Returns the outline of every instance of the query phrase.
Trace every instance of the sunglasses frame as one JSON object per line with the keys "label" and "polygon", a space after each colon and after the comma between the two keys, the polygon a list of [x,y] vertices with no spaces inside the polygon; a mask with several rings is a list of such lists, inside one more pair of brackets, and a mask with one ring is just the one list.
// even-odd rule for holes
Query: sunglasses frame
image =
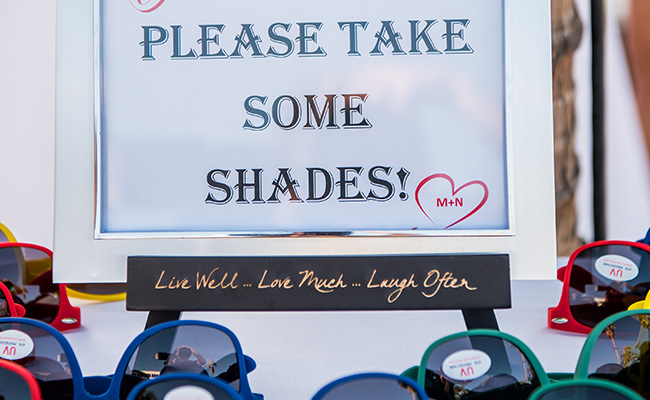
{"label": "sunglasses frame", "polygon": [[636,310],[630,310],[617,313],[606,318],[597,324],[587,338],[579,356],[576,369],[575,376],[578,379],[587,379],[589,375],[589,364],[597,341],[600,336],[609,325],[629,316],[640,315],[650,315],[650,309],[640,309]]}
{"label": "sunglasses frame", "polygon": [[[71,297],[85,300],[96,301],[108,302],[121,301],[126,300],[126,292],[120,292],[112,294],[91,294],[76,290],[69,286],[66,286],[66,290],[69,297]],[[100,283],[96,283],[92,285],[103,285]]]}
{"label": "sunglasses frame", "polygon": [[[63,334],[44,322],[27,318],[18,318],[8,317],[0,319],[0,324],[11,324],[16,323],[28,325],[44,330],[57,340],[64,352],[69,366],[74,394],[73,400],[111,400],[120,399],[120,393],[123,379],[129,363],[136,349],[148,338],[165,329],[189,325],[194,326],[201,326],[218,330],[226,334],[232,341],[237,360],[244,360],[239,365],[239,390],[238,394],[242,400],[261,400],[263,396],[252,393],[249,383],[247,374],[255,369],[255,362],[249,357],[244,355],[239,341],[232,331],[220,325],[209,322],[193,320],[176,320],[157,325],[142,332],[134,338],[122,354],[114,373],[106,376],[83,376],[78,360],[70,344]],[[179,376],[184,374],[168,374],[168,376]]]}
{"label": "sunglasses frame", "polygon": [[30,394],[30,399],[35,400],[42,400],[42,396],[40,388],[36,379],[28,370],[21,366],[9,361],[0,358],[0,369],[4,369],[14,373],[19,376],[27,383]]}
{"label": "sunglasses frame", "polygon": [[179,374],[164,375],[142,382],[135,386],[128,395],[127,400],[136,400],[138,394],[150,386],[163,382],[181,380],[208,384],[206,385],[214,386],[225,392],[232,400],[243,400],[242,396],[234,389],[231,386],[220,380],[200,375],[184,373],[177,373]]}
{"label": "sunglasses frame", "polygon": [[516,346],[517,348],[527,359],[540,382],[540,386],[549,385],[550,381],[547,374],[543,368],[540,362],[529,347],[520,340],[513,336],[500,331],[488,329],[474,329],[449,335],[436,341],[429,346],[424,353],[420,363],[419,367],[411,368],[401,375],[411,375],[415,373],[417,368],[417,383],[424,388],[428,361],[432,352],[441,345],[450,341],[455,340],[460,338],[482,336],[495,338],[507,341]]}
{"label": "sunglasses frame", "polygon": [[404,384],[408,385],[414,389],[421,400],[428,400],[428,397],[421,386],[419,385],[413,380],[405,376],[388,373],[378,372],[368,372],[366,373],[362,373],[346,376],[335,380],[322,387],[312,398],[312,400],[321,400],[333,389],[343,384],[353,381],[365,379],[392,379]]}
{"label": "sunglasses frame", "polygon": [[[66,286],[65,284],[57,284],[59,289],[59,305],[56,316],[50,324],[59,331],[65,331],[79,328],[81,325],[81,312],[79,307],[72,306],[67,295]],[[0,244],[0,249],[7,248],[14,248],[16,247],[34,249],[42,252],[48,255],[52,261],[52,268],[54,268],[53,261],[53,252],[47,248],[36,244],[17,242],[5,242]]]}
{"label": "sunglasses frame", "polygon": [[531,395],[528,400],[540,400],[545,395],[555,390],[559,389],[577,387],[595,387],[609,390],[622,396],[629,400],[644,400],[644,398],[634,391],[627,387],[610,381],[598,379],[575,379],[551,383],[550,385],[542,386],[534,391]]}
{"label": "sunglasses frame", "polygon": [[[643,243],[617,240],[605,240],[589,243],[584,245],[575,250],[571,255],[566,265],[557,270],[557,279],[563,282],[561,296],[557,306],[548,308],[547,321],[548,328],[583,334],[589,334],[593,329],[577,321],[571,313],[569,297],[570,293],[570,278],[575,260],[580,253],[591,248],[611,245],[628,246],[645,250],[650,254],[650,246]],[[562,320],[566,320],[566,322],[557,322]]]}

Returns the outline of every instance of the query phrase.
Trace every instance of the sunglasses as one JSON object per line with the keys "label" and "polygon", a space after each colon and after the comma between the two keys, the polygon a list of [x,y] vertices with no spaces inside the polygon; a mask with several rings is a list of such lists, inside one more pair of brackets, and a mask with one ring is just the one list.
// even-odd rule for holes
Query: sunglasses
{"label": "sunglasses", "polygon": [[580,379],[594,378],[612,381],[630,388],[645,398],[650,400],[650,310],[645,309],[620,312],[607,318],[597,324],[587,338],[580,354],[576,371],[576,377]]}
{"label": "sunglasses", "polygon": [[416,377],[418,384],[423,387],[429,399],[444,400],[460,400],[469,399],[484,400],[502,399],[504,400],[526,400],[535,389],[550,382],[539,361],[528,347],[518,339],[502,332],[488,329],[476,329],[447,336],[435,342],[425,351],[419,367],[412,367],[401,375],[408,377]]}
{"label": "sunglasses", "polygon": [[215,324],[201,321],[173,321],[157,325],[144,331],[133,340],[122,355],[114,374],[107,376],[83,377],[78,361],[69,343],[59,331],[40,321],[23,318],[2,318],[0,322],[0,357],[23,366],[36,378],[45,400],[55,399],[74,400],[125,400],[133,389],[139,384],[161,376],[172,376],[176,374],[189,374],[202,375],[225,383],[234,389],[243,400],[258,400],[262,397],[251,392],[247,374],[255,369],[255,363],[250,357],[244,356],[238,340],[234,334],[226,328]]}
{"label": "sunglasses", "polygon": [[581,379],[567,381],[554,383],[550,385],[539,388],[531,395],[530,400],[643,400],[643,398],[635,392],[621,385],[616,384],[612,382],[593,379],[586,380]]}
{"label": "sunglasses", "polygon": [[586,334],[603,319],[616,313],[627,310],[631,304],[644,299],[650,288],[650,246],[644,243],[623,241],[599,241],[579,247],[571,256],[566,266],[558,269],[557,278],[564,282],[558,306],[548,309],[548,324],[550,328]]}
{"label": "sunglasses", "polygon": [[0,359],[0,400],[42,400],[40,389],[36,380],[26,369],[14,363]]}
{"label": "sunglasses", "polygon": [[242,400],[241,395],[225,382],[205,376],[188,374],[176,374],[172,375],[163,375],[153,379],[138,384],[130,393],[127,400],[238,400]]}
{"label": "sunglasses", "polygon": [[334,381],[326,385],[315,394],[312,400],[427,400],[426,395],[421,388],[411,379],[397,375],[385,373],[363,373],[344,377]]}
{"label": "sunglasses", "polygon": [[47,248],[32,244],[24,243],[6,242],[0,244],[0,278],[2,282],[9,291],[10,296],[6,296],[7,301],[10,297],[16,305],[24,308],[26,317],[39,320],[50,324],[60,331],[64,331],[80,327],[80,308],[70,305],[64,284],[54,284],[52,280],[52,252]]}

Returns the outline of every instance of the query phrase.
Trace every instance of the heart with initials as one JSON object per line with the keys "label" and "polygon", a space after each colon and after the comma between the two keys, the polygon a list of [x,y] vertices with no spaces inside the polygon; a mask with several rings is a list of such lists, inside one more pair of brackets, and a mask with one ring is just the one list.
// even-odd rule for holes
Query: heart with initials
{"label": "heart with initials", "polygon": [[484,182],[477,180],[468,182],[456,188],[454,180],[448,175],[443,173],[439,173],[428,176],[418,184],[415,193],[415,199],[420,209],[430,221],[447,229],[465,220],[477,212],[487,201],[489,193],[488,187]]}

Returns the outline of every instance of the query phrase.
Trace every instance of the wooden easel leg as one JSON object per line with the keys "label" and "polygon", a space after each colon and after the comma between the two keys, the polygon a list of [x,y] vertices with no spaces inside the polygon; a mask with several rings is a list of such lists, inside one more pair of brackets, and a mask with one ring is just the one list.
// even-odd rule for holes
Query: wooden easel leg
{"label": "wooden easel leg", "polygon": [[466,326],[468,330],[473,329],[490,329],[499,330],[497,319],[493,309],[463,309],[462,311]]}
{"label": "wooden easel leg", "polygon": [[180,319],[181,311],[150,311],[146,322],[145,329],[147,329],[157,325],[165,322],[172,321]]}

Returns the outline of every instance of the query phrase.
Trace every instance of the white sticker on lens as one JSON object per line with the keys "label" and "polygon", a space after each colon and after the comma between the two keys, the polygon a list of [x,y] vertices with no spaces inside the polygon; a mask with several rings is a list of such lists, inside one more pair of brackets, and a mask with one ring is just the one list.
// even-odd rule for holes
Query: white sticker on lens
{"label": "white sticker on lens", "polygon": [[629,281],[637,277],[639,270],[638,266],[631,260],[623,256],[613,254],[609,255],[605,255],[598,258],[595,263],[596,270],[603,276],[608,279],[616,281]]}
{"label": "white sticker on lens", "polygon": [[0,332],[0,358],[8,360],[18,360],[26,357],[34,350],[34,343],[31,337],[27,334],[18,330],[8,330],[6,331]]}
{"label": "white sticker on lens", "polygon": [[449,378],[455,380],[472,380],[481,377],[487,373],[491,366],[491,359],[485,352],[471,349],[473,350],[462,350],[455,352],[447,357],[442,364],[442,372]]}
{"label": "white sticker on lens", "polygon": [[207,390],[203,388],[195,386],[186,385],[175,388],[170,391],[164,396],[163,400],[215,400],[211,393]]}

